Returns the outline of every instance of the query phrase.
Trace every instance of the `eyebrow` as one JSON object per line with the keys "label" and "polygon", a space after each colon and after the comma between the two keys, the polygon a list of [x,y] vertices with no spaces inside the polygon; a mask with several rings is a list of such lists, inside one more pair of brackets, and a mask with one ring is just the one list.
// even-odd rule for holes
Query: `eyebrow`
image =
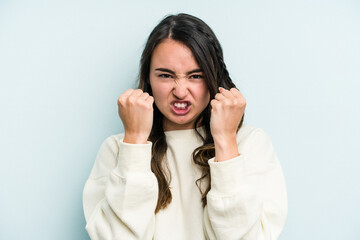
{"label": "eyebrow", "polygon": [[[176,75],[175,72],[169,69],[163,68],[156,68],[155,71],[159,71],[166,72]],[[186,73],[186,75],[188,75],[194,73],[203,72],[202,69],[196,69],[192,70]]]}

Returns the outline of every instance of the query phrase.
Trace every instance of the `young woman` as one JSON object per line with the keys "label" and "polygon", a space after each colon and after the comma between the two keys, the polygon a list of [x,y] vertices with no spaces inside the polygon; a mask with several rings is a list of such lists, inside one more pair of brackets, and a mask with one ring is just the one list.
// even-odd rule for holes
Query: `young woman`
{"label": "young woman", "polygon": [[235,87],[224,64],[222,49],[214,33],[202,20],[188,14],[179,14],[166,17],[154,29],[150,35],[142,55],[138,90],[130,89],[124,92],[118,99],[118,111],[126,133],[111,136],[104,141],[98,153],[94,166],[86,183],[83,194],[84,213],[87,223],[86,227],[91,239],[120,239],[191,240],[212,239],[243,240],[277,239],[285,223],[287,212],[287,196],[282,170],[270,140],[263,130],[242,123],[246,104],[244,97]]}

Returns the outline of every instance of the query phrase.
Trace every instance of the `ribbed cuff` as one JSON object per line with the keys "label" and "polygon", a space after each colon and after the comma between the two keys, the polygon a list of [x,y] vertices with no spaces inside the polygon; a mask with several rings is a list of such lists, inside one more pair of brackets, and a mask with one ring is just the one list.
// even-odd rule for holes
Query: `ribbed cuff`
{"label": "ribbed cuff", "polygon": [[124,177],[130,173],[147,173],[151,172],[151,158],[152,142],[148,141],[147,144],[134,144],[124,143],[122,138],[119,143],[119,148],[118,163],[116,171],[120,176]]}
{"label": "ribbed cuff", "polygon": [[241,155],[234,158],[225,161],[219,162],[214,162],[215,158],[211,158],[208,162],[210,166],[211,182],[211,190],[212,194],[222,196],[231,194],[238,191],[239,186],[241,186],[243,177],[244,162],[243,155]]}

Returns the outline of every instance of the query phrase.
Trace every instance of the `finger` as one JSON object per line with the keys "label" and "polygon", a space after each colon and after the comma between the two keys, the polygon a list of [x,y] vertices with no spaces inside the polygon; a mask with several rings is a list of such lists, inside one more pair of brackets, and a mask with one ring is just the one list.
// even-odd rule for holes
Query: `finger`
{"label": "finger", "polygon": [[131,93],[135,90],[133,89],[129,89],[125,91],[121,96],[125,98],[126,98],[131,95]]}
{"label": "finger", "polygon": [[155,103],[154,102],[154,98],[153,97],[149,95],[145,101],[151,104]]}
{"label": "finger", "polygon": [[219,103],[219,101],[215,99],[212,99],[210,102],[211,108],[214,109]]}
{"label": "finger", "polygon": [[215,99],[219,101],[226,99],[226,98],[223,94],[219,93],[218,92],[215,96]]}
{"label": "finger", "polygon": [[137,97],[141,95],[143,92],[141,89],[137,89],[135,90],[130,94],[133,96],[137,96]]}
{"label": "finger", "polygon": [[243,96],[239,90],[235,88],[231,88],[230,91],[235,97],[243,97]]}
{"label": "finger", "polygon": [[233,97],[234,99],[234,96],[230,91],[223,88],[219,88],[221,94],[228,98],[232,99]]}
{"label": "finger", "polygon": [[122,95],[121,94],[117,100],[117,103],[118,105],[123,103],[131,94],[134,90],[135,89],[130,89],[126,90]]}
{"label": "finger", "polygon": [[147,92],[143,92],[140,96],[141,99],[145,100],[150,96]]}
{"label": "finger", "polygon": [[239,102],[237,102],[241,105],[247,106],[246,105],[246,100],[239,90],[235,88],[233,88],[229,90],[234,94],[234,95]]}

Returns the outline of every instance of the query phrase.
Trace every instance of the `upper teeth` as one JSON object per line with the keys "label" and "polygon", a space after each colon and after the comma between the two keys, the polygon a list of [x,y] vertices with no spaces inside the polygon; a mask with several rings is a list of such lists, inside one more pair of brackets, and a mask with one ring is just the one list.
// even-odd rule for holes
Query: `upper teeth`
{"label": "upper teeth", "polygon": [[187,103],[174,103],[174,106],[178,108],[185,108],[187,105]]}

